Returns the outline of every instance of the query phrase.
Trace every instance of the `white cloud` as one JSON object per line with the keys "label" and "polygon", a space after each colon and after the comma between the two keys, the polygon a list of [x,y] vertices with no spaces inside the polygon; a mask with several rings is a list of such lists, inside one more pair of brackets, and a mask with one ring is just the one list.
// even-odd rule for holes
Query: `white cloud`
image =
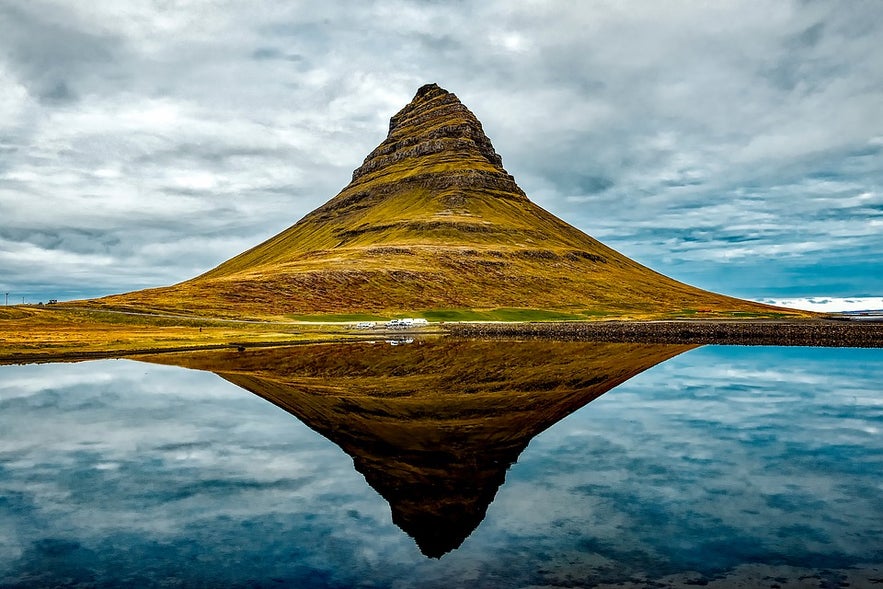
{"label": "white cloud", "polygon": [[16,126],[28,104],[29,96],[26,87],[20,83],[7,69],[1,61],[0,63],[0,129],[4,129]]}
{"label": "white cloud", "polygon": [[824,312],[846,312],[883,310],[883,297],[819,297],[788,298],[786,299],[772,298],[756,299],[760,302],[783,307]]}

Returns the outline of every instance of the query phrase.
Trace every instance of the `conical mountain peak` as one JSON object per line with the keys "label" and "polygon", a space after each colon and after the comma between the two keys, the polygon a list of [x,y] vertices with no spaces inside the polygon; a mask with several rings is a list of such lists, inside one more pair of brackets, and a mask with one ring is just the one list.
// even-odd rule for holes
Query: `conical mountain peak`
{"label": "conical mountain peak", "polygon": [[453,94],[435,84],[426,84],[390,121],[388,135],[365,159],[339,194],[286,230],[200,276],[177,285],[102,298],[104,304],[241,317],[358,313],[390,314],[458,310],[524,308],[567,313],[573,317],[649,317],[702,311],[763,313],[784,311],[703,291],[658,274],[606,246],[531,202],[506,170],[477,117]]}

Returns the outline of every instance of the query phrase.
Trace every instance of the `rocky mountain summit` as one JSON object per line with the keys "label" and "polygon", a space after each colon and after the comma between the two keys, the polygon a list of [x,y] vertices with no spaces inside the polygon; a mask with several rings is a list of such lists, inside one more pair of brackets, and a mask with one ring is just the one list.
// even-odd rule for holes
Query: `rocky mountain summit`
{"label": "rocky mountain summit", "polygon": [[538,309],[565,312],[578,317],[654,317],[702,312],[723,314],[786,311],[699,290],[659,274],[618,253],[531,202],[502,165],[502,161],[475,115],[453,94],[432,83],[420,88],[411,102],[391,118],[388,136],[353,173],[351,181],[339,194],[284,231],[198,277],[173,286],[107,297],[93,304],[236,317],[258,317],[317,314],[421,312],[456,309]]}
{"label": "rocky mountain summit", "polygon": [[[353,172],[353,182],[368,174],[378,171],[409,157],[417,157],[444,152],[464,154],[474,152],[502,170],[502,159],[496,152],[477,118],[459,101],[455,95],[444,90],[435,84],[427,84],[420,88],[412,102],[391,118],[388,138],[367,156],[362,166]],[[520,192],[512,177],[506,174],[510,190]],[[455,180],[455,175],[449,179]]]}

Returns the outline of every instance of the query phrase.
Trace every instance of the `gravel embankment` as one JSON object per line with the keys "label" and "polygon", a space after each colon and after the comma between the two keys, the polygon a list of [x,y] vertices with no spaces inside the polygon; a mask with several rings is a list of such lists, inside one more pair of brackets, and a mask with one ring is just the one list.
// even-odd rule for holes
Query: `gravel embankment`
{"label": "gravel embankment", "polygon": [[873,322],[818,320],[788,321],[689,321],[628,321],[497,323],[450,324],[445,326],[452,335],[464,337],[519,337],[610,342],[632,342],[688,344],[759,345],[838,347],[883,347],[883,323]]}

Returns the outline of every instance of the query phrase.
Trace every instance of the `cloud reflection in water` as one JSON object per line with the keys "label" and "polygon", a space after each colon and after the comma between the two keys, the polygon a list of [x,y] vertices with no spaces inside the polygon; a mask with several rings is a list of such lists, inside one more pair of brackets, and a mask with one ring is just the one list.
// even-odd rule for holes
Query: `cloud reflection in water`
{"label": "cloud reflection in water", "polygon": [[[880,352],[876,350],[741,349],[712,347],[690,352],[637,377],[537,436],[514,444],[515,457],[531,441],[507,474],[480,527],[440,561],[422,558],[413,542],[393,525],[389,507],[354,470],[349,456],[284,412],[208,373],[128,362],[102,362],[1,368],[0,400],[0,586],[28,586],[65,578],[103,586],[125,579],[140,586],[175,580],[191,584],[278,586],[350,586],[367,579],[379,586],[493,584],[505,586],[635,580],[690,570],[709,579],[744,563],[836,568],[883,561],[881,486]],[[376,373],[385,369],[370,349],[348,348],[349,354],[313,354],[314,363],[290,353],[282,374],[245,374],[250,367],[226,363],[225,379],[293,385],[301,395],[324,391],[337,404],[366,393],[401,401],[404,388],[430,395],[438,381],[473,396],[509,390],[526,394],[534,384],[558,377],[564,395],[599,385],[584,369],[593,357],[588,348],[542,353],[526,344],[506,343],[476,355],[460,349],[460,362],[427,345],[378,348],[389,363],[414,354],[480,381],[432,377],[431,369],[403,371],[397,381]],[[350,452],[360,439],[349,427],[337,439]],[[526,379],[523,367],[544,363],[554,368]],[[361,471],[382,492],[389,490],[379,483],[362,456]],[[375,419],[391,423],[381,404],[372,406]]]}

